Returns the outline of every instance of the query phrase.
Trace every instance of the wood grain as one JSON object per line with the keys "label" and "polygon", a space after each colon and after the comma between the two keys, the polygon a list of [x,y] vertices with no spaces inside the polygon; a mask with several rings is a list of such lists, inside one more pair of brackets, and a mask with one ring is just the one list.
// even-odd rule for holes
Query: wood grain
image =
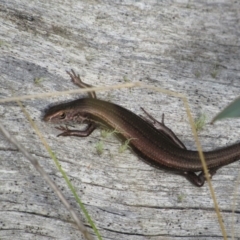
{"label": "wood grain", "polygon": [[[240,89],[240,45],[239,41],[240,29],[240,1],[149,1],[145,3],[138,1],[52,1],[50,5],[47,1],[10,1],[0,1],[0,87],[0,98],[66,90],[75,88],[65,71],[72,69],[79,73],[85,82],[95,86],[105,86],[122,83],[140,81],[148,85],[159,87],[185,94],[188,99],[192,113],[195,118],[202,114],[207,115],[207,123],[199,135],[204,151],[233,143],[239,140],[240,131],[239,120],[226,120],[213,125],[208,124],[218,112],[239,95]],[[196,188],[183,178],[168,171],[154,169],[143,162],[129,150],[119,154],[118,149],[121,143],[114,137],[102,139],[99,131],[95,131],[89,138],[57,138],[58,131],[54,127],[41,121],[43,110],[50,104],[80,97],[75,95],[24,101],[25,107],[58,157],[62,167],[67,173],[104,239],[128,240],[159,239],[222,239],[222,235],[207,185],[201,188]],[[24,157],[0,135],[0,212],[0,239],[83,239],[66,210],[44,181]],[[165,122],[190,149],[196,149],[184,106],[180,99],[147,89],[136,88],[97,93],[99,98],[118,103],[141,115],[140,107],[143,107],[157,119],[161,120],[161,114],[165,112]],[[15,102],[0,104],[0,121],[30,152],[39,159],[40,163],[65,194],[78,213],[82,214],[61,176],[19,107]],[[239,223],[240,219],[239,177],[240,161],[219,170],[213,178],[213,184],[229,240],[234,233],[235,239],[240,239]],[[96,146],[100,139],[104,142],[104,151],[100,157],[97,153]],[[42,80],[38,84],[33,80]]]}

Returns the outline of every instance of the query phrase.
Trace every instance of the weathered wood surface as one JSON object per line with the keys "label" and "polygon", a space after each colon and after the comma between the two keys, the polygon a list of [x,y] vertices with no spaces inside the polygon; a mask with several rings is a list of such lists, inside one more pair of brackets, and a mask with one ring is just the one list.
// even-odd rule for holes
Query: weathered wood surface
{"label": "weathered wood surface", "polygon": [[[74,88],[65,71],[72,68],[78,72],[87,83],[97,86],[122,83],[126,80],[136,81],[186,94],[194,117],[204,113],[208,121],[240,93],[240,5],[239,1],[149,1],[145,3],[137,1],[54,1],[15,1],[0,1],[0,97],[5,98],[14,95],[24,95],[65,90]],[[207,184],[201,188],[194,187],[182,177],[163,170],[157,170],[145,164],[130,151],[118,153],[119,141],[113,137],[105,141],[103,154],[99,157],[95,147],[100,138],[100,131],[96,131],[89,137],[84,139],[55,137],[58,132],[54,127],[41,122],[41,115],[45,107],[53,102],[76,98],[76,96],[64,96],[57,99],[48,98],[24,101],[25,106],[56,154],[97,226],[104,239],[124,239],[128,240],[159,239],[223,239]],[[71,221],[67,211],[35,170],[23,156],[0,135],[1,166],[0,171],[0,239],[82,239],[82,235]],[[146,89],[130,89],[98,93],[99,98],[111,100],[141,114],[140,105],[158,119],[165,113],[167,123],[191,150],[195,146],[182,100]],[[0,105],[0,120],[6,127],[31,153],[39,158],[40,163],[60,187],[76,210],[81,214],[73,197],[46,151],[16,103],[12,102]],[[229,239],[234,233],[235,239],[240,239],[240,219],[239,178],[240,161],[219,170],[213,179],[213,184]],[[206,150],[231,144],[239,140],[240,133],[239,120],[220,122],[212,126],[208,123],[199,134],[203,149]],[[39,84],[35,84],[34,79],[45,79]],[[236,209],[236,213],[232,213],[232,208]]]}

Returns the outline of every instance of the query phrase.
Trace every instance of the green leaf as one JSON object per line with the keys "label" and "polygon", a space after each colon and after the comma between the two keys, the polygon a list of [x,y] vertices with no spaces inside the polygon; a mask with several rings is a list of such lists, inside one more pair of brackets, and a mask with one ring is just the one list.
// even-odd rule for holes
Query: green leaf
{"label": "green leaf", "polygon": [[233,118],[240,117],[240,97],[235,100],[222,111],[216,116],[213,119],[211,123],[212,124],[216,121],[221,119],[228,118]]}

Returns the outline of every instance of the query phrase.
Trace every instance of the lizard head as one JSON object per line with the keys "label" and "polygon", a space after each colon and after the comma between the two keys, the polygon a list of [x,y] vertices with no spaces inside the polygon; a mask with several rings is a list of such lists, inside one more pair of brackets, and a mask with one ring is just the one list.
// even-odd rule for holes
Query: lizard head
{"label": "lizard head", "polygon": [[60,123],[81,122],[85,119],[85,115],[84,111],[78,111],[81,105],[79,102],[81,100],[76,100],[70,102],[58,104],[50,107],[46,109],[43,117],[42,120],[46,122],[55,123]]}

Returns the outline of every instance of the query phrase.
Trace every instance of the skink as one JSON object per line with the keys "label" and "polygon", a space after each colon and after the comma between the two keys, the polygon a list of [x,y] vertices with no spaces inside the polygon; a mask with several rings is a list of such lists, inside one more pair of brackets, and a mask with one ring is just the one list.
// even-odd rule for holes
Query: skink
{"label": "skink", "polygon": [[[205,179],[202,170],[202,165],[197,151],[187,150],[180,140],[176,137],[174,133],[162,123],[157,123],[163,128],[159,129],[154,127],[154,123],[141,117],[126,109],[116,104],[97,99],[94,92],[89,93],[90,98],[84,98],[65,103],[59,104],[51,107],[46,110],[43,119],[44,121],[59,124],[66,124],[71,122],[80,123],[88,123],[87,129],[83,131],[77,130],[71,130],[63,126],[56,128],[63,131],[59,136],[76,136],[85,137],[91,134],[94,129],[100,125],[106,126],[115,130],[125,139],[130,139],[130,144],[134,151],[138,154],[148,163],[159,168],[165,167],[183,174],[193,183],[197,186],[203,186]],[[214,174],[218,168],[231,163],[240,159],[240,142],[230,146],[215,150],[203,152],[210,175]],[[71,77],[72,81],[80,87],[88,87],[90,86],[82,82],[80,78],[73,71],[68,73]],[[199,175],[194,173],[201,171]]]}

